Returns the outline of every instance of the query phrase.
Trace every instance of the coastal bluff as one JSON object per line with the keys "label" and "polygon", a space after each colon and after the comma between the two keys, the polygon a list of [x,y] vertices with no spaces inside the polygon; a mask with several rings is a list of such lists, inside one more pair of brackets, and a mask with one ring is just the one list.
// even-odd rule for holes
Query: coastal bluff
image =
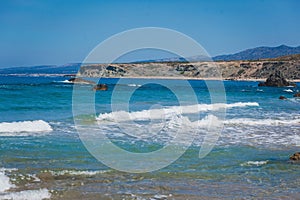
{"label": "coastal bluff", "polygon": [[138,78],[149,77],[181,78],[192,79],[219,78],[231,80],[263,79],[269,78],[270,74],[274,74],[276,71],[280,71],[288,80],[300,80],[300,54],[296,55],[288,56],[271,59],[266,59],[254,61],[217,61],[181,62],[152,62],[130,63],[97,64],[87,64],[80,67],[77,76],[86,77],[96,77],[117,78],[122,77],[126,78],[134,77]]}

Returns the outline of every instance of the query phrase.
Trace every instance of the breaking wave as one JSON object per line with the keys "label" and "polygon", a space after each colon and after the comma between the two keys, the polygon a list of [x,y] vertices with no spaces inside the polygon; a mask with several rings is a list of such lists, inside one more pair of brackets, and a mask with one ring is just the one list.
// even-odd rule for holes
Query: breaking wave
{"label": "breaking wave", "polygon": [[67,170],[55,171],[49,170],[44,172],[48,172],[50,173],[54,176],[62,176],[66,175],[79,176],[94,176],[94,175],[106,173],[110,171],[111,170],[100,170],[96,171],[80,170]]}
{"label": "breaking wave", "polygon": [[223,109],[228,109],[236,107],[259,106],[259,104],[255,102],[247,102],[243,103],[241,102],[237,102],[239,103],[226,104],[222,103],[216,104],[202,104],[183,106],[175,106],[159,109],[155,109],[145,110],[133,112],[119,111],[108,113],[104,113],[99,115],[96,119],[102,121],[102,120],[113,121],[117,121],[122,122],[120,121],[140,120],[159,119],[166,118],[170,118],[175,115],[186,114],[193,114],[201,112],[213,111]]}
{"label": "breaking wave", "polygon": [[60,83],[72,84],[74,83],[68,80],[63,80],[65,81],[56,81]]}
{"label": "breaking wave", "polygon": [[51,196],[50,192],[46,189],[40,189],[38,190],[28,190],[17,192],[13,192],[2,195],[0,195],[0,198],[3,199],[23,200],[28,200],[26,199],[35,200],[49,199]]}
{"label": "breaking wave", "polygon": [[15,185],[11,183],[9,178],[5,173],[6,171],[10,171],[8,170],[10,169],[0,168],[0,194],[11,188],[14,188],[15,186]]}
{"label": "breaking wave", "polygon": [[8,133],[24,133],[35,132],[33,133],[40,132],[49,132],[53,130],[51,126],[46,122],[42,120],[34,120],[36,121],[31,121],[13,122],[4,122],[0,123],[0,135],[2,136]]}
{"label": "breaking wave", "polygon": [[244,163],[241,164],[241,166],[261,166],[266,164],[270,161],[267,160],[265,161],[248,161]]}
{"label": "breaking wave", "polygon": [[296,124],[300,124],[300,118],[296,119],[280,119],[282,120],[276,119],[259,119],[243,118],[239,118],[237,119],[233,119],[227,120],[223,123],[226,125],[242,125],[255,126],[259,125],[264,126],[262,125],[273,126],[278,126]]}
{"label": "breaking wave", "polygon": [[141,87],[143,85],[137,84],[129,84],[126,86],[133,87]]}
{"label": "breaking wave", "polygon": [[49,199],[51,196],[50,192],[45,188],[37,190],[26,190],[18,192],[9,192],[9,190],[17,187],[15,184],[11,183],[10,178],[5,174],[8,172],[14,171],[18,170],[14,168],[9,169],[5,168],[0,168],[0,199],[4,199],[23,200],[28,199],[32,200],[36,200]]}

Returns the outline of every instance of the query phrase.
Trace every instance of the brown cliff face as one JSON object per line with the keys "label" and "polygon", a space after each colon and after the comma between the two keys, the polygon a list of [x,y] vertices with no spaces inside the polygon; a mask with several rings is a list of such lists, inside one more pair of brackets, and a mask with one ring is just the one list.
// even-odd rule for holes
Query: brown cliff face
{"label": "brown cliff face", "polygon": [[213,78],[220,79],[218,78],[227,79],[265,79],[279,70],[283,76],[289,80],[300,79],[300,56],[291,56],[267,60],[251,61],[229,61],[207,62],[193,62],[189,63],[173,62],[137,63],[113,64],[95,64],[82,66],[78,74],[79,76],[92,77],[153,77],[186,78]]}

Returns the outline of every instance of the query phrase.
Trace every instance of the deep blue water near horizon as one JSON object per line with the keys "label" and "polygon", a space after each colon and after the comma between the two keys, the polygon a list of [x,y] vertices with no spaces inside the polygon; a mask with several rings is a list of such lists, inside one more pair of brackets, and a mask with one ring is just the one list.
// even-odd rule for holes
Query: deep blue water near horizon
{"label": "deep blue water near horizon", "polygon": [[[19,192],[30,191],[38,197],[50,197],[56,199],[86,198],[90,199],[113,198],[138,199],[165,198],[169,199],[242,198],[298,198],[300,183],[300,165],[288,163],[288,159],[290,155],[299,150],[300,142],[299,132],[300,128],[300,101],[292,97],[300,88],[277,88],[257,87],[258,82],[242,81],[224,81],[226,96],[227,111],[223,130],[214,148],[206,157],[199,159],[199,150],[203,141],[203,135],[199,135],[184,155],[167,167],[154,172],[138,174],[119,172],[104,165],[93,157],[83,145],[75,128],[73,119],[72,104],[73,85],[65,82],[68,78],[60,76],[32,76],[0,75],[0,199],[25,194]],[[136,89],[130,100],[129,108],[138,123],[148,123],[139,119],[138,111],[142,114],[156,105],[166,108],[179,105],[176,95],[167,88],[157,84],[151,84],[143,85],[143,79],[123,79],[123,85],[116,85],[119,79],[101,79],[101,83],[108,83],[109,91],[98,91],[95,95],[95,111],[101,120],[97,120],[91,115],[75,116],[81,118],[85,123],[94,125],[100,123],[105,133],[119,146],[132,152],[150,152],[160,148],[172,137],[173,127],[166,127],[163,134],[150,137],[133,138],[122,135],[118,130],[106,125],[107,121],[105,113],[111,117],[111,96],[116,86],[124,93],[132,88]],[[199,104],[206,108],[212,103],[205,81],[195,80],[188,81],[194,90]],[[186,95],[184,86],[180,85],[180,81],[172,80],[165,80],[181,89],[182,95]],[[199,112],[195,114],[202,120],[209,112]],[[81,90],[91,90],[91,85],[80,85]],[[289,100],[278,100],[279,95],[285,95]],[[154,120],[153,123],[158,124],[164,122]]]}

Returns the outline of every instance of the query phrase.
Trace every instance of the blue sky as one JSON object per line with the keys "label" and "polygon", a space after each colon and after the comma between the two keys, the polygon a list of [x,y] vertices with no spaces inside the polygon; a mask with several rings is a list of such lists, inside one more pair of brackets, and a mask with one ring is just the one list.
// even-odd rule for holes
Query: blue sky
{"label": "blue sky", "polygon": [[[0,0],[0,67],[6,67],[48,64],[63,64],[73,62],[81,62],[94,47],[102,41],[116,33],[129,29],[141,27],[162,27],[177,30],[191,37],[201,44],[212,56],[237,52],[249,48],[260,46],[277,46],[283,44],[291,46],[300,46],[300,28],[299,24],[300,16],[300,1],[294,0],[246,0],[242,1],[236,0],[196,1],[180,0],[147,0],[83,1],[75,0],[71,1],[63,0]],[[141,60],[158,56],[141,53],[131,59]]]}

